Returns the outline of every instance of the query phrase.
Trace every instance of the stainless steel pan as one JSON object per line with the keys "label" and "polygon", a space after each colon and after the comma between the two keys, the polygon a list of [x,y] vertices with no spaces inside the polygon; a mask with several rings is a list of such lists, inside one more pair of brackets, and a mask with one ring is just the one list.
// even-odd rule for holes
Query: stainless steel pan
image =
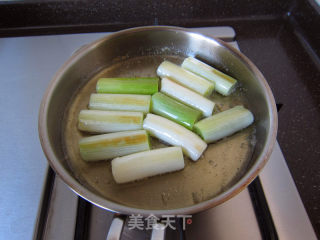
{"label": "stainless steel pan", "polygon": [[[62,179],[79,195],[102,208],[125,214],[139,213],[146,215],[152,213],[156,215],[171,214],[192,214],[215,206],[229,199],[245,188],[258,174],[268,160],[275,142],[277,130],[277,113],[274,99],[266,80],[252,62],[241,53],[220,40],[210,38],[186,29],[171,27],[141,27],[118,32],[87,45],[76,52],[60,69],[53,78],[44,96],[39,113],[39,133],[43,149],[51,166]],[[86,135],[77,130],[77,118],[80,110],[87,108],[90,93],[95,92],[95,85],[98,77],[145,76],[155,76],[157,67],[165,58],[179,64],[186,56],[195,56],[233,76],[239,80],[238,90],[230,97],[223,97],[215,93],[212,98],[218,104],[217,112],[242,103],[252,111],[255,117],[254,125],[232,136],[210,145],[202,158],[195,162],[185,159],[186,166],[183,171],[167,174],[128,184],[117,185],[111,176],[110,162],[87,163],[80,159],[77,140]],[[152,139],[153,147],[164,144]]]}

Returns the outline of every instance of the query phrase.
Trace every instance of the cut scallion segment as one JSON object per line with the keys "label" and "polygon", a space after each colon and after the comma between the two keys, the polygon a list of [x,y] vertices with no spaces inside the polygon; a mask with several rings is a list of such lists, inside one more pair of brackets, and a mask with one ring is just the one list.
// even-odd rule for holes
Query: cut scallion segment
{"label": "cut scallion segment", "polygon": [[150,109],[151,97],[150,95],[127,94],[91,94],[89,104],[89,109],[104,110],[136,111],[139,112],[148,113]]}
{"label": "cut scallion segment", "polygon": [[151,136],[153,136],[170,144],[176,146],[181,146],[184,153],[194,161],[198,160],[208,145],[198,136],[194,133],[178,124],[174,122],[163,117],[148,113],[146,117],[143,124],[143,128],[149,132]]}
{"label": "cut scallion segment", "polygon": [[159,79],[156,77],[148,77],[144,78],[100,78],[97,83],[96,87],[96,91],[99,93],[106,93],[139,94],[153,94],[157,92],[158,92],[158,85]]}
{"label": "cut scallion segment", "polygon": [[97,133],[105,133],[121,131],[142,129],[143,117],[143,112],[112,111],[88,110],[81,110],[79,116],[78,126],[79,130],[88,132]]}
{"label": "cut scallion segment", "polygon": [[197,75],[196,75],[189,71],[184,69],[181,67],[168,61],[163,61],[157,70],[157,74],[162,78],[166,77],[172,79],[177,82],[186,87],[202,95],[207,96],[211,95],[212,92],[214,88],[214,84],[211,82]]}
{"label": "cut scallion segment", "polygon": [[138,130],[136,131],[128,131],[120,132],[98,135],[82,138],[79,142],[80,154],[84,161],[90,161],[105,160],[138,152],[143,151],[149,150],[150,146],[148,136],[146,130]]}
{"label": "cut scallion segment", "polygon": [[141,179],[157,175],[180,170],[184,168],[184,160],[182,151],[181,147],[169,147],[147,151],[131,154],[126,156],[120,157],[113,159],[111,163],[112,169],[112,173],[114,178],[117,183],[124,183]]}
{"label": "cut scallion segment", "polygon": [[215,84],[215,91],[216,91],[221,94],[227,96],[232,92],[235,87],[237,80],[210,66],[192,57],[189,57],[184,60],[182,64],[182,68],[186,69],[206,79],[207,79]]}
{"label": "cut scallion segment", "polygon": [[158,92],[152,96],[151,112],[167,118],[178,123],[183,126],[187,128],[192,130],[194,124],[201,116],[201,112],[198,110],[192,108],[181,103],[170,97],[165,95],[165,94]]}
{"label": "cut scallion segment", "polygon": [[161,81],[161,92],[184,103],[187,105],[197,109],[201,111],[203,115],[207,117],[212,115],[213,110],[215,105],[215,103],[197,93],[190,90],[164,77]]}
{"label": "cut scallion segment", "polygon": [[252,124],[254,120],[253,114],[247,109],[242,106],[237,106],[225,111],[215,114],[212,116],[204,119],[198,122],[194,126],[194,130],[208,143],[210,143],[233,134],[240,130],[245,128]]}

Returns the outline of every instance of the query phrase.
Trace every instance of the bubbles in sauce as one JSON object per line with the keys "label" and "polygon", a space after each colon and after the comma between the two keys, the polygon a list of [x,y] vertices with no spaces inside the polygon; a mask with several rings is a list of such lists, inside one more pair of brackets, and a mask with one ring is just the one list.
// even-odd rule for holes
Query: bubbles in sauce
{"label": "bubbles in sauce", "polygon": [[[81,87],[72,101],[68,110],[65,115],[65,121],[63,140],[63,144],[67,161],[70,167],[79,181],[92,191],[107,199],[127,206],[146,209],[169,209],[186,207],[210,199],[229,188],[233,184],[243,175],[251,158],[255,143],[255,129],[254,125],[231,136],[209,145],[202,157],[196,163],[185,157],[185,169],[177,172],[166,174],[127,184],[116,184],[112,177],[110,160],[91,163],[87,163],[81,159],[78,146],[78,141],[89,134],[80,132],[77,128],[78,115],[81,109],[86,109],[89,101],[90,94],[94,93],[97,80],[102,77],[151,77],[156,76],[156,69],[163,60],[168,60],[179,64],[184,60],[177,56],[161,55],[163,56],[147,56],[132,58],[120,57],[109,67],[96,74],[85,86]],[[228,98],[215,93],[210,97],[216,104],[215,112],[223,111],[237,105],[247,105],[245,90],[240,87]],[[151,138],[152,148],[166,147],[166,143]],[[163,49],[164,54],[167,49]]]}

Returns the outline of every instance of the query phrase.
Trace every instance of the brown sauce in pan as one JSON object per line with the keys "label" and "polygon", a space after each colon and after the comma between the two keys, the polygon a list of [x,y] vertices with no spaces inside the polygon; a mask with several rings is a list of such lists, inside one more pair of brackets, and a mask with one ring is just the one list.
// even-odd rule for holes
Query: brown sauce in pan
{"label": "brown sauce in pan", "polygon": [[[209,145],[203,156],[196,163],[185,157],[185,169],[177,172],[166,174],[127,184],[116,184],[112,177],[110,161],[103,161],[87,163],[80,158],[78,140],[89,134],[81,132],[77,129],[78,115],[81,109],[87,109],[90,94],[94,93],[97,80],[102,77],[155,77],[157,67],[164,59],[181,64],[182,58],[166,56],[146,56],[123,60],[105,69],[89,80],[87,84],[81,88],[73,99],[65,115],[63,142],[67,162],[77,178],[85,186],[107,199],[127,206],[146,209],[170,209],[186,207],[212,198],[225,190],[242,176],[251,158],[255,143],[255,130],[253,126],[215,143]],[[246,106],[247,101],[242,90],[238,88],[230,97],[224,97],[215,93],[211,97],[216,103],[216,111],[221,111],[240,104]],[[152,148],[166,147],[164,143],[152,138]]]}

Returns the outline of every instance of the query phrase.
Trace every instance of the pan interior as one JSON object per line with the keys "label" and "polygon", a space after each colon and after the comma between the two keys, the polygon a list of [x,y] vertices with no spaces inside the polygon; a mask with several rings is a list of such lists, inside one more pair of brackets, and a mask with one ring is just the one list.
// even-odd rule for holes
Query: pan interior
{"label": "pan interior", "polygon": [[[180,171],[150,178],[127,184],[116,184],[112,177],[110,161],[104,161],[87,163],[81,159],[78,146],[79,139],[90,135],[77,130],[77,120],[80,110],[87,108],[90,94],[94,93],[97,80],[101,77],[151,77],[156,76],[156,69],[163,60],[169,60],[178,64],[182,63],[182,58],[177,56],[158,55],[156,56],[143,56],[124,59],[104,69],[97,74],[78,90],[65,114],[63,123],[62,142],[66,160],[71,170],[81,184],[108,200],[131,207],[143,209],[171,209],[187,207],[203,201],[211,199],[227,189],[238,180],[245,172],[252,156],[255,144],[255,129],[254,125],[230,137],[209,145],[203,156],[196,163],[185,157],[185,169]],[[241,104],[248,107],[248,101],[243,90],[240,86],[235,93],[228,97],[213,93],[212,100],[216,102],[216,112]],[[152,148],[166,147],[166,145],[152,138]]]}

